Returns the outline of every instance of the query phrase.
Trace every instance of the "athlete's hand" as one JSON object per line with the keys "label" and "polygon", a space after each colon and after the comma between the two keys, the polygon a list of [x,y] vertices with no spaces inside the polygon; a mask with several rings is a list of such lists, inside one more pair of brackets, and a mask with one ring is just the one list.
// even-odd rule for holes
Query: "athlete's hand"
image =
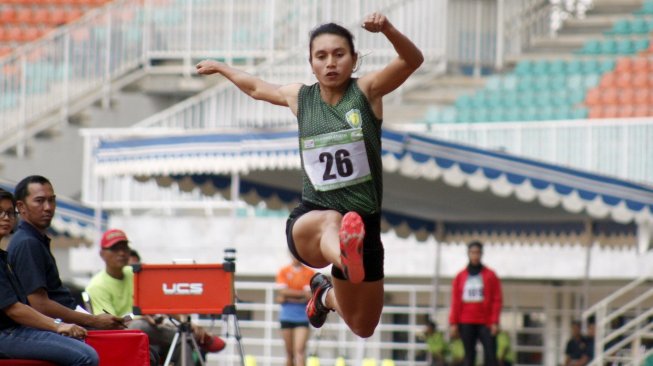
{"label": "athlete's hand", "polygon": [[450,326],[450,337],[453,338],[457,337],[458,335],[458,329],[457,325],[454,324]]}
{"label": "athlete's hand", "polygon": [[83,328],[74,324],[62,323],[57,326],[57,332],[58,334],[75,338],[82,339],[86,337],[87,331]]}
{"label": "athlete's hand", "polygon": [[386,16],[380,13],[375,12],[370,14],[365,17],[361,27],[368,31],[374,33],[382,32],[386,30],[390,25],[390,23]]}
{"label": "athlete's hand", "polygon": [[210,75],[215,73],[219,73],[220,65],[221,67],[222,63],[214,60],[203,60],[196,65],[196,70],[198,74],[205,75]]}
{"label": "athlete's hand", "polygon": [[498,334],[499,328],[497,324],[492,324],[490,327],[490,331],[492,336],[496,336]]}

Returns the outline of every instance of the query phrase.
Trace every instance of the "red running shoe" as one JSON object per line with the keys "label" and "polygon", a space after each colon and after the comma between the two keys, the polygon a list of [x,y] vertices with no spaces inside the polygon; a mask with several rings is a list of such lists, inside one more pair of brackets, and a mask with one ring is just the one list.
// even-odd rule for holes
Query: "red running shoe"
{"label": "red running shoe", "polygon": [[320,273],[316,273],[310,280],[310,286],[312,295],[306,307],[306,313],[312,326],[316,328],[322,327],[326,320],[328,314],[331,310],[322,303],[321,299],[324,292],[333,287],[331,282],[328,277]]}
{"label": "red running shoe", "polygon": [[352,211],[344,215],[341,222],[341,227],[339,232],[342,269],[345,275],[350,282],[355,284],[360,283],[364,280],[365,274],[363,262],[363,244],[365,233],[364,223],[360,215]]}

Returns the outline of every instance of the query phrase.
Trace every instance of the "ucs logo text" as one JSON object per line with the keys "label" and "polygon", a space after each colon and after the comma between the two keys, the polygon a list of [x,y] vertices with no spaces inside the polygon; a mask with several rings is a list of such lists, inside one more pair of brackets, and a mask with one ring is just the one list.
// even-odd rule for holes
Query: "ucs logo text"
{"label": "ucs logo text", "polygon": [[173,283],[169,285],[166,283],[162,284],[163,291],[165,295],[202,295],[203,291],[203,283]]}

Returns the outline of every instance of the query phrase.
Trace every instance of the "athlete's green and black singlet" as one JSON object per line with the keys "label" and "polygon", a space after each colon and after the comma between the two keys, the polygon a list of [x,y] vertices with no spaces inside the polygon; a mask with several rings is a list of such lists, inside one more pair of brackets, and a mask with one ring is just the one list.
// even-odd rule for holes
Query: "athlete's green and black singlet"
{"label": "athlete's green and black singlet", "polygon": [[301,86],[298,97],[298,117],[300,147],[303,175],[303,187],[302,200],[342,212],[355,211],[362,215],[376,214],[380,213],[383,193],[381,153],[381,120],[376,118],[366,97],[357,85],[357,79],[352,78],[341,100],[334,106],[325,103],[321,97],[319,83]]}

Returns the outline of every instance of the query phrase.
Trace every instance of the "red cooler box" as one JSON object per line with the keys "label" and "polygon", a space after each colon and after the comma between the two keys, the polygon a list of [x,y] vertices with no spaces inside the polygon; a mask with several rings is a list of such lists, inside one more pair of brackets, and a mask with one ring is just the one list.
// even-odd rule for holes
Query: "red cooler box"
{"label": "red cooler box", "polygon": [[143,332],[139,330],[96,330],[89,331],[86,339],[86,343],[93,347],[99,355],[100,362],[100,366],[150,366],[149,341],[147,335]]}

